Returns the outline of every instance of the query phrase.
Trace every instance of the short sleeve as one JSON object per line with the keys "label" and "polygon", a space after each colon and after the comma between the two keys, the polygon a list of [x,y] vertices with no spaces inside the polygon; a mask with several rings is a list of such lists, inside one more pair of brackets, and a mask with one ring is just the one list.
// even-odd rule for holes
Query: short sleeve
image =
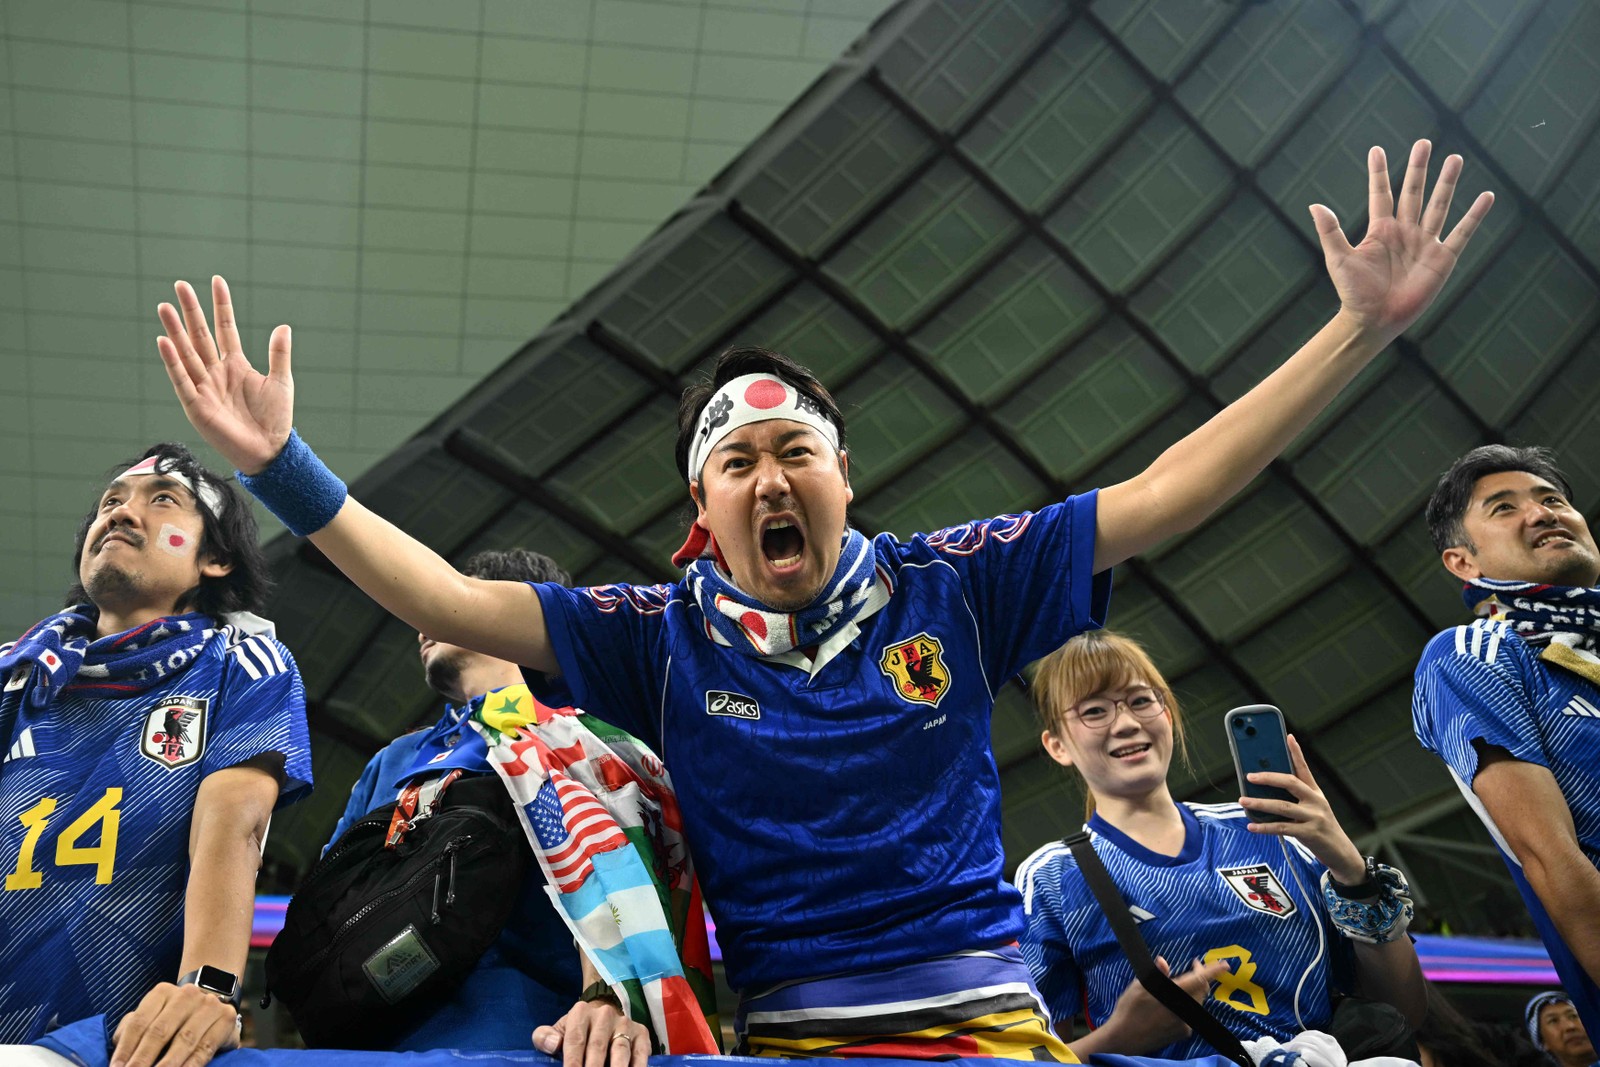
{"label": "short sleeve", "polygon": [[303,683],[290,651],[273,637],[261,633],[243,638],[226,647],[223,680],[216,697],[218,705],[208,726],[203,768],[205,775],[247,762],[264,754],[275,753],[283,756],[284,764],[278,807],[292,803],[311,790],[312,775]]}
{"label": "short sleeve", "polygon": [[[1048,1011],[1052,1025],[1058,1025],[1079,1015],[1084,1010],[1083,977],[1073,953],[1062,919],[1062,899],[1060,889],[1063,867],[1060,862],[1051,862],[1031,874],[1025,928],[1019,940],[1021,953]],[[1023,873],[1019,871],[1019,882],[1023,881]]]}
{"label": "short sleeve", "polygon": [[1489,626],[1462,626],[1438,635],[1429,645],[1417,670],[1413,704],[1414,727],[1421,744],[1443,758],[1462,783],[1471,784],[1478,769],[1479,752],[1474,742],[1480,741],[1502,748],[1518,760],[1549,767],[1534,713],[1534,703],[1518,663],[1514,643],[1521,641],[1493,624]]}
{"label": "short sleeve", "polygon": [[985,666],[991,677],[1006,678],[1022,666],[1052,651],[1076,633],[1103,626],[1111,590],[1111,573],[1093,574],[1098,491],[1092,491],[1030,513],[1008,515],[945,529],[927,536],[925,543],[959,574],[983,637]]}
{"label": "short sleeve", "polygon": [[543,609],[546,627],[561,673],[556,679],[526,671],[527,684],[539,699],[553,706],[573,706],[623,729],[653,745],[660,746],[659,725],[651,710],[659,708],[662,674],[657,649],[663,640],[664,616],[671,598],[672,587],[616,585],[573,589],[550,583],[534,584]]}

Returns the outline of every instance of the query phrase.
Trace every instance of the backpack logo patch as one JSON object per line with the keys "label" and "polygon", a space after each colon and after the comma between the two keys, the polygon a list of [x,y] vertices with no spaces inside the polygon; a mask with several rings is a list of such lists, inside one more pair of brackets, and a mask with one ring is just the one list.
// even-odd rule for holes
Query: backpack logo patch
{"label": "backpack logo patch", "polygon": [[1297,913],[1297,906],[1282,884],[1266,864],[1230,868],[1220,868],[1217,872],[1244,904],[1253,909],[1280,919],[1286,919]]}
{"label": "backpack logo patch", "polygon": [[170,770],[197,761],[204,752],[209,700],[205,698],[175,696],[166,698],[148,712],[140,736],[140,751],[143,756]]}

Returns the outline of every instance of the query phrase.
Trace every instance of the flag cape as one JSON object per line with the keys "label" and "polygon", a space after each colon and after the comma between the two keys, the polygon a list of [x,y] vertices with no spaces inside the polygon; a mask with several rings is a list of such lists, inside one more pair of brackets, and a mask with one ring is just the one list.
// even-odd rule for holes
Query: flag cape
{"label": "flag cape", "polygon": [[546,890],[590,962],[621,1000],[629,1017],[649,1025],[663,1054],[720,1053],[710,955],[700,893],[669,774],[653,751],[628,733],[570,708],[553,709],[539,703],[524,684],[488,693],[471,717],[475,729],[485,738],[490,763],[507,787],[547,881]]}

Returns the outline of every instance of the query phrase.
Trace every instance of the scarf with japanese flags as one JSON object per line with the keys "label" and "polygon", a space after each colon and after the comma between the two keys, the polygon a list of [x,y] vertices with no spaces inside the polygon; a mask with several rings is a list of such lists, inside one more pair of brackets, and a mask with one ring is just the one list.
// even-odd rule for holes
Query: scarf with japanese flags
{"label": "scarf with japanese flags", "polygon": [[1476,615],[1507,623],[1526,643],[1540,649],[1539,657],[1600,685],[1600,587],[1571,587],[1519,581],[1478,578],[1465,582],[1462,599]]}
{"label": "scarf with japanese flags", "polygon": [[678,805],[667,771],[648,747],[627,733],[572,708],[549,708],[536,700],[526,685],[515,685],[487,693],[472,715],[473,726],[486,740],[489,761],[508,788],[536,857],[547,879],[546,890],[586,956],[617,995],[630,1018],[649,1024],[662,1054],[720,1053],[714,990],[700,890],[684,838]]}

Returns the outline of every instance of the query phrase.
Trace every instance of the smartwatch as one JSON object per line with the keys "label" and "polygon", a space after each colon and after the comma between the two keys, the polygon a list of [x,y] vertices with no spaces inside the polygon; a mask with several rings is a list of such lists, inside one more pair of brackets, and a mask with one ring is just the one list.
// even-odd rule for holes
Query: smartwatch
{"label": "smartwatch", "polygon": [[207,965],[202,966],[180,977],[177,981],[177,986],[194,985],[204,991],[214,995],[238,1009],[241,1000],[240,983],[238,976],[223,969]]}

